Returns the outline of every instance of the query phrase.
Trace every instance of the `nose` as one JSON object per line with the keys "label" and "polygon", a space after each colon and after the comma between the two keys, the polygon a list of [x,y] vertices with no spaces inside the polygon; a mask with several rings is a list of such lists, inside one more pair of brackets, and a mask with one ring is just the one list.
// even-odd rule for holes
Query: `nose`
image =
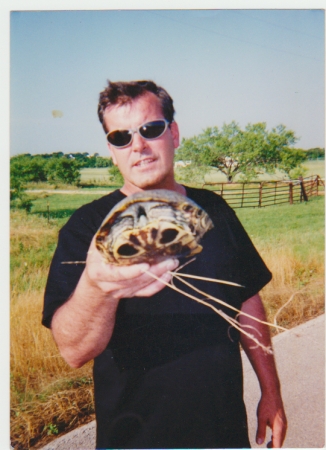
{"label": "nose", "polygon": [[144,148],[146,144],[146,140],[137,132],[134,132],[133,137],[132,143],[131,143],[133,152],[134,151],[140,151]]}

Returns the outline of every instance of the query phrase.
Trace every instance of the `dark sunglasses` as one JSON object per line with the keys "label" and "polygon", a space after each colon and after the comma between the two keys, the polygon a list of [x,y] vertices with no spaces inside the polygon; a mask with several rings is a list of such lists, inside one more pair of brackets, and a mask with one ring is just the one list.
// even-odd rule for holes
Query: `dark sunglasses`
{"label": "dark sunglasses", "polygon": [[115,130],[108,133],[106,137],[109,143],[113,146],[117,148],[123,148],[127,146],[132,142],[133,138],[135,132],[138,132],[140,136],[146,140],[156,139],[163,135],[170,123],[165,119],[160,119],[145,123],[134,129],[124,130]]}

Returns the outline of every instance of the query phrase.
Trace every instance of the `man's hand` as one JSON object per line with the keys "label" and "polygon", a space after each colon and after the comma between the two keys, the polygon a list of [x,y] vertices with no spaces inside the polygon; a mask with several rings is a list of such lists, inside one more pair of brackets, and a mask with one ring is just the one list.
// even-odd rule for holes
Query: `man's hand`
{"label": "man's hand", "polygon": [[151,266],[146,263],[124,266],[119,266],[105,263],[102,256],[95,246],[95,241],[93,238],[88,254],[86,262],[85,273],[86,278],[89,283],[104,293],[109,294],[111,298],[118,299],[139,296],[147,297],[155,294],[164,288],[165,284],[151,277],[146,271],[150,272],[165,282],[169,282],[171,278],[169,271],[173,271],[179,264],[178,260],[170,259]]}
{"label": "man's hand", "polygon": [[282,447],[285,438],[287,427],[287,422],[281,398],[274,395],[263,394],[259,403],[257,410],[258,427],[257,428],[256,441],[258,445],[262,445],[265,440],[267,426],[271,428],[272,432],[272,440],[267,445],[268,448],[278,448]]}

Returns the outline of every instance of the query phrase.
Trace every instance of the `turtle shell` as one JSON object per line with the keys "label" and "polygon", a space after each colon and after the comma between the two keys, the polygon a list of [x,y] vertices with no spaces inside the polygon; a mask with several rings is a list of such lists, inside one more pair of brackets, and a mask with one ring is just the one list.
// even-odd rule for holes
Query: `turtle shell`
{"label": "turtle shell", "polygon": [[208,215],[203,209],[190,199],[174,191],[159,189],[138,192],[127,197],[116,205],[105,218],[95,237],[96,246],[103,256],[104,260],[108,263],[120,265],[129,265],[137,263],[146,262],[153,264],[172,257],[189,257],[199,253],[202,249],[200,241],[204,234],[214,226]]}

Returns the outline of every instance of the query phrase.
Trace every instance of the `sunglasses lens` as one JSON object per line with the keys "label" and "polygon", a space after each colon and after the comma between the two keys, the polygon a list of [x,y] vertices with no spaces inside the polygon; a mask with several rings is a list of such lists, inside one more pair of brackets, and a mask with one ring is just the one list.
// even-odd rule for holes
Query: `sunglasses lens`
{"label": "sunglasses lens", "polygon": [[127,130],[117,130],[112,132],[107,135],[107,139],[109,143],[116,147],[122,147],[126,146],[130,143],[132,138],[132,134]]}
{"label": "sunglasses lens", "polygon": [[132,130],[116,130],[108,133],[107,138],[108,142],[115,147],[120,148],[126,147],[131,143],[134,132],[138,131],[141,136],[145,139],[155,139],[159,137],[166,131],[168,124],[165,120],[160,119],[155,121],[149,122],[141,126],[140,128]]}
{"label": "sunglasses lens", "polygon": [[139,130],[139,132],[143,138],[148,139],[153,139],[157,138],[162,135],[165,131],[167,126],[166,122],[163,120],[159,120],[151,122],[150,122],[143,125]]}

